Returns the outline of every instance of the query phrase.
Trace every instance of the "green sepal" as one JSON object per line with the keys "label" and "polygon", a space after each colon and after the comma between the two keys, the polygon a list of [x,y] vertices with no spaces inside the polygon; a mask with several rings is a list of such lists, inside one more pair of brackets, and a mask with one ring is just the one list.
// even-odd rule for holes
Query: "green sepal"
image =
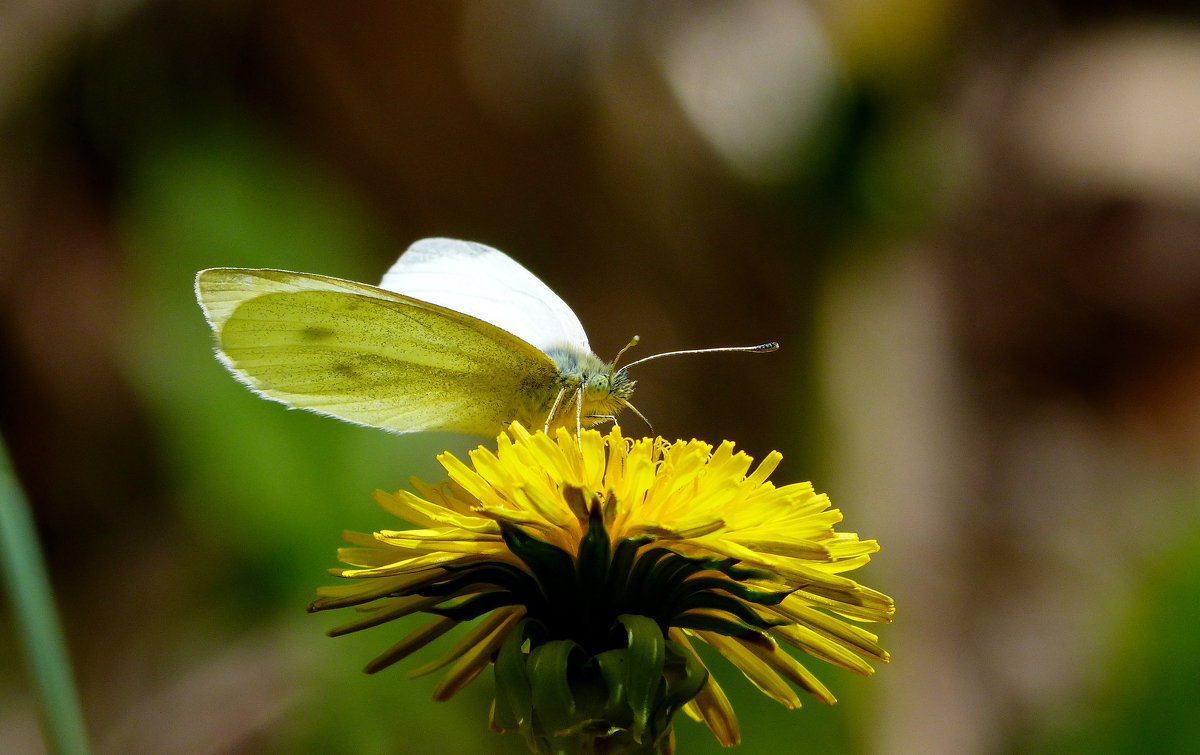
{"label": "green sepal", "polygon": [[605,530],[599,510],[595,510],[589,517],[587,531],[581,539],[576,564],[579,586],[590,594],[607,580],[611,548],[607,531]]}
{"label": "green sepal", "polygon": [[531,684],[533,713],[543,733],[548,734],[567,729],[576,723],[576,705],[569,681],[570,662],[572,654],[578,652],[578,646],[573,640],[554,640],[531,650],[527,663],[528,676]]}
{"label": "green sepal", "polygon": [[627,681],[628,685],[627,696],[633,715],[632,734],[636,742],[641,742],[657,705],[665,660],[665,640],[662,630],[656,621],[646,616],[626,614],[618,617],[618,622],[625,626],[628,633]]}
{"label": "green sepal", "polygon": [[550,639],[550,630],[546,623],[538,616],[528,612],[523,622],[524,626],[524,637],[529,640],[531,649],[536,647],[546,642]]}
{"label": "green sepal", "polygon": [[[572,605],[563,608],[572,609],[575,596],[574,583],[575,564],[573,557],[561,548],[533,537],[517,527],[500,521],[499,526],[504,540],[510,551],[526,565],[541,586],[542,592],[548,604],[553,605],[561,601],[572,601]],[[567,610],[568,615],[574,610]]]}
{"label": "green sepal", "polygon": [[665,643],[666,661],[664,668],[664,678],[667,682],[666,693],[664,701],[671,709],[671,713],[695,697],[701,690],[707,681],[709,672],[695,652],[669,639]]}
{"label": "green sepal", "polygon": [[737,581],[757,580],[768,581],[775,578],[771,572],[761,569],[739,565],[739,560],[731,557],[722,558],[710,556],[701,556],[677,554],[680,558],[686,559],[702,567],[702,570],[711,570],[720,572]]}
{"label": "green sepal", "polygon": [[684,556],[673,552],[660,560],[638,586],[634,602],[638,608],[637,613],[653,616],[664,625],[668,625],[674,613],[669,603],[669,597],[675,588],[689,577],[703,568]]}
{"label": "green sepal", "polygon": [[684,613],[679,615],[672,620],[672,625],[677,627],[711,632],[770,646],[772,641],[756,629],[740,622],[713,616],[709,614]]}
{"label": "green sepal", "polygon": [[497,725],[506,730],[527,729],[531,722],[533,703],[531,686],[526,667],[527,656],[522,649],[525,639],[525,619],[512,628],[498,651],[494,666],[496,706],[494,715]]}
{"label": "green sepal", "polygon": [[661,547],[656,547],[643,552],[636,560],[624,586],[628,599],[632,600],[635,604],[629,608],[641,608],[636,603],[636,593],[646,581],[649,574],[661,560],[671,555],[675,555],[674,551]]}
{"label": "green sepal", "polygon": [[476,595],[460,603],[445,607],[429,608],[427,612],[462,622],[472,620],[497,608],[521,603],[520,598],[507,591],[501,590]]}
{"label": "green sepal", "polygon": [[732,580],[719,577],[694,577],[685,583],[692,591],[707,590],[722,590],[731,594],[742,600],[760,605],[771,606],[777,605],[794,592],[793,590],[774,591],[760,590],[753,588]]}
{"label": "green sepal", "polygon": [[635,558],[640,548],[656,539],[654,535],[640,535],[619,540],[614,550],[609,571],[610,578],[609,583],[614,593],[623,591]]}
{"label": "green sepal", "polygon": [[709,591],[700,591],[687,596],[676,608],[676,614],[682,614],[697,609],[709,609],[727,612],[737,618],[741,623],[760,630],[765,630],[775,626],[791,624],[790,620],[781,618],[777,620],[765,619],[742,601],[734,597]]}
{"label": "green sepal", "polygon": [[[653,565],[654,560],[663,556],[651,556],[645,553],[638,555],[641,547],[655,541],[656,537],[652,535],[641,535],[620,539],[613,550],[605,593],[609,606],[614,612],[623,610],[631,612],[638,612],[638,606],[634,605],[634,599],[631,593],[637,584],[636,579],[632,574],[635,569],[635,564],[639,565],[646,561],[646,569]],[[670,552],[662,549],[662,555]]]}
{"label": "green sepal", "polygon": [[706,562],[705,568],[718,571],[737,581],[757,580],[766,581],[777,578],[769,571],[752,567],[738,566],[738,559],[730,558],[715,559],[709,558],[699,559]]}
{"label": "green sepal", "polygon": [[477,566],[454,577],[416,591],[417,596],[450,596],[472,585],[494,585],[516,595],[522,604],[537,606],[543,600],[537,583],[529,573],[515,565],[501,562],[489,562],[485,565]]}
{"label": "green sepal", "polygon": [[604,706],[605,717],[612,721],[620,720],[623,714],[627,713],[627,693],[626,689],[627,675],[628,651],[624,648],[605,651],[593,657],[608,692]]}
{"label": "green sepal", "polygon": [[612,606],[604,589],[609,579],[609,565],[611,550],[608,534],[604,527],[602,514],[598,506],[592,506],[588,521],[588,527],[580,542],[575,567],[575,593],[579,598],[576,604],[578,612],[575,621],[578,627],[589,634],[599,635],[576,637],[588,647],[593,648],[605,634],[603,624],[611,620]]}
{"label": "green sepal", "polygon": [[672,552],[671,555],[659,562],[651,572],[642,588],[643,592],[652,591],[657,603],[680,583],[692,575],[704,569],[703,563],[698,563],[696,559]]}

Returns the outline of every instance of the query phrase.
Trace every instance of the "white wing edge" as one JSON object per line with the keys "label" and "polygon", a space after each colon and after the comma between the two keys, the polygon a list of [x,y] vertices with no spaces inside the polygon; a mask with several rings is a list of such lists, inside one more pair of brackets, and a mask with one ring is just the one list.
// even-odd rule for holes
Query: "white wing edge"
{"label": "white wing edge", "polygon": [[[333,291],[388,299],[394,292],[382,290],[378,287],[338,278],[311,273],[304,273],[272,268],[251,268],[218,267],[204,269],[197,272],[194,281],[195,294],[209,324],[217,334],[238,306],[249,300],[265,294],[276,293],[289,293],[310,290]],[[245,277],[237,284],[224,289],[227,295],[223,296],[213,290],[201,292],[201,279],[209,273],[222,273]],[[277,275],[290,276],[294,280],[288,281],[276,279]]]}
{"label": "white wing edge", "polygon": [[283,405],[287,410],[297,410],[310,412],[362,427],[378,429],[397,434],[416,431],[405,431],[383,426],[374,425],[340,416],[317,408],[294,406],[285,399],[271,395],[257,385],[251,377],[235,366],[232,360],[221,347],[219,337],[220,331],[229,317],[239,304],[253,297],[240,297],[232,301],[227,311],[217,314],[200,291],[200,279],[206,273],[217,271],[233,271],[251,273],[264,271],[292,273],[288,271],[260,268],[207,268],[197,272],[194,279],[194,290],[197,300],[212,331],[213,351],[218,360],[232,376],[254,394],[269,401]]}

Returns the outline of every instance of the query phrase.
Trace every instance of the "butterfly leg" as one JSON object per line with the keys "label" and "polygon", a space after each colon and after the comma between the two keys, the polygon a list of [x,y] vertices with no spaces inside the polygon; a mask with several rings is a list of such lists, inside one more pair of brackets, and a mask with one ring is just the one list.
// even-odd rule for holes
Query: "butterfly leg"
{"label": "butterfly leg", "polygon": [[568,389],[564,386],[558,392],[545,420],[543,431],[547,434],[549,434],[551,426],[557,414],[562,406],[562,401]]}

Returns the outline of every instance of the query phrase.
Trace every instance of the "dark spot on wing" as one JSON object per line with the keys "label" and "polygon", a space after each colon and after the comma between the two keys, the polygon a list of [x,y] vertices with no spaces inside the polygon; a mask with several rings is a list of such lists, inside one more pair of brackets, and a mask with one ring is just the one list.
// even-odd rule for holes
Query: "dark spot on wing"
{"label": "dark spot on wing", "polygon": [[300,333],[302,339],[308,341],[313,341],[313,342],[326,340],[330,338],[334,335],[334,331],[328,328],[317,326],[309,326],[302,329]]}

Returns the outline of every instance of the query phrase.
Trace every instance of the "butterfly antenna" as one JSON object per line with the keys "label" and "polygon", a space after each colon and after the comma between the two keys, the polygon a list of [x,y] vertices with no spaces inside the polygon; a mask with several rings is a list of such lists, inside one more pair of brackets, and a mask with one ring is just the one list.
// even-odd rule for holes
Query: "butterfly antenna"
{"label": "butterfly antenna", "polygon": [[741,347],[724,347],[683,350],[660,353],[643,358],[626,365],[621,369],[624,371],[639,364],[663,357],[688,354],[697,354],[727,352],[738,352],[761,353],[773,352],[780,347],[776,341],[753,346]]}
{"label": "butterfly antenna", "polygon": [[617,364],[626,351],[640,342],[640,336],[634,335],[628,343],[619,351],[610,364],[610,370],[615,370]]}

